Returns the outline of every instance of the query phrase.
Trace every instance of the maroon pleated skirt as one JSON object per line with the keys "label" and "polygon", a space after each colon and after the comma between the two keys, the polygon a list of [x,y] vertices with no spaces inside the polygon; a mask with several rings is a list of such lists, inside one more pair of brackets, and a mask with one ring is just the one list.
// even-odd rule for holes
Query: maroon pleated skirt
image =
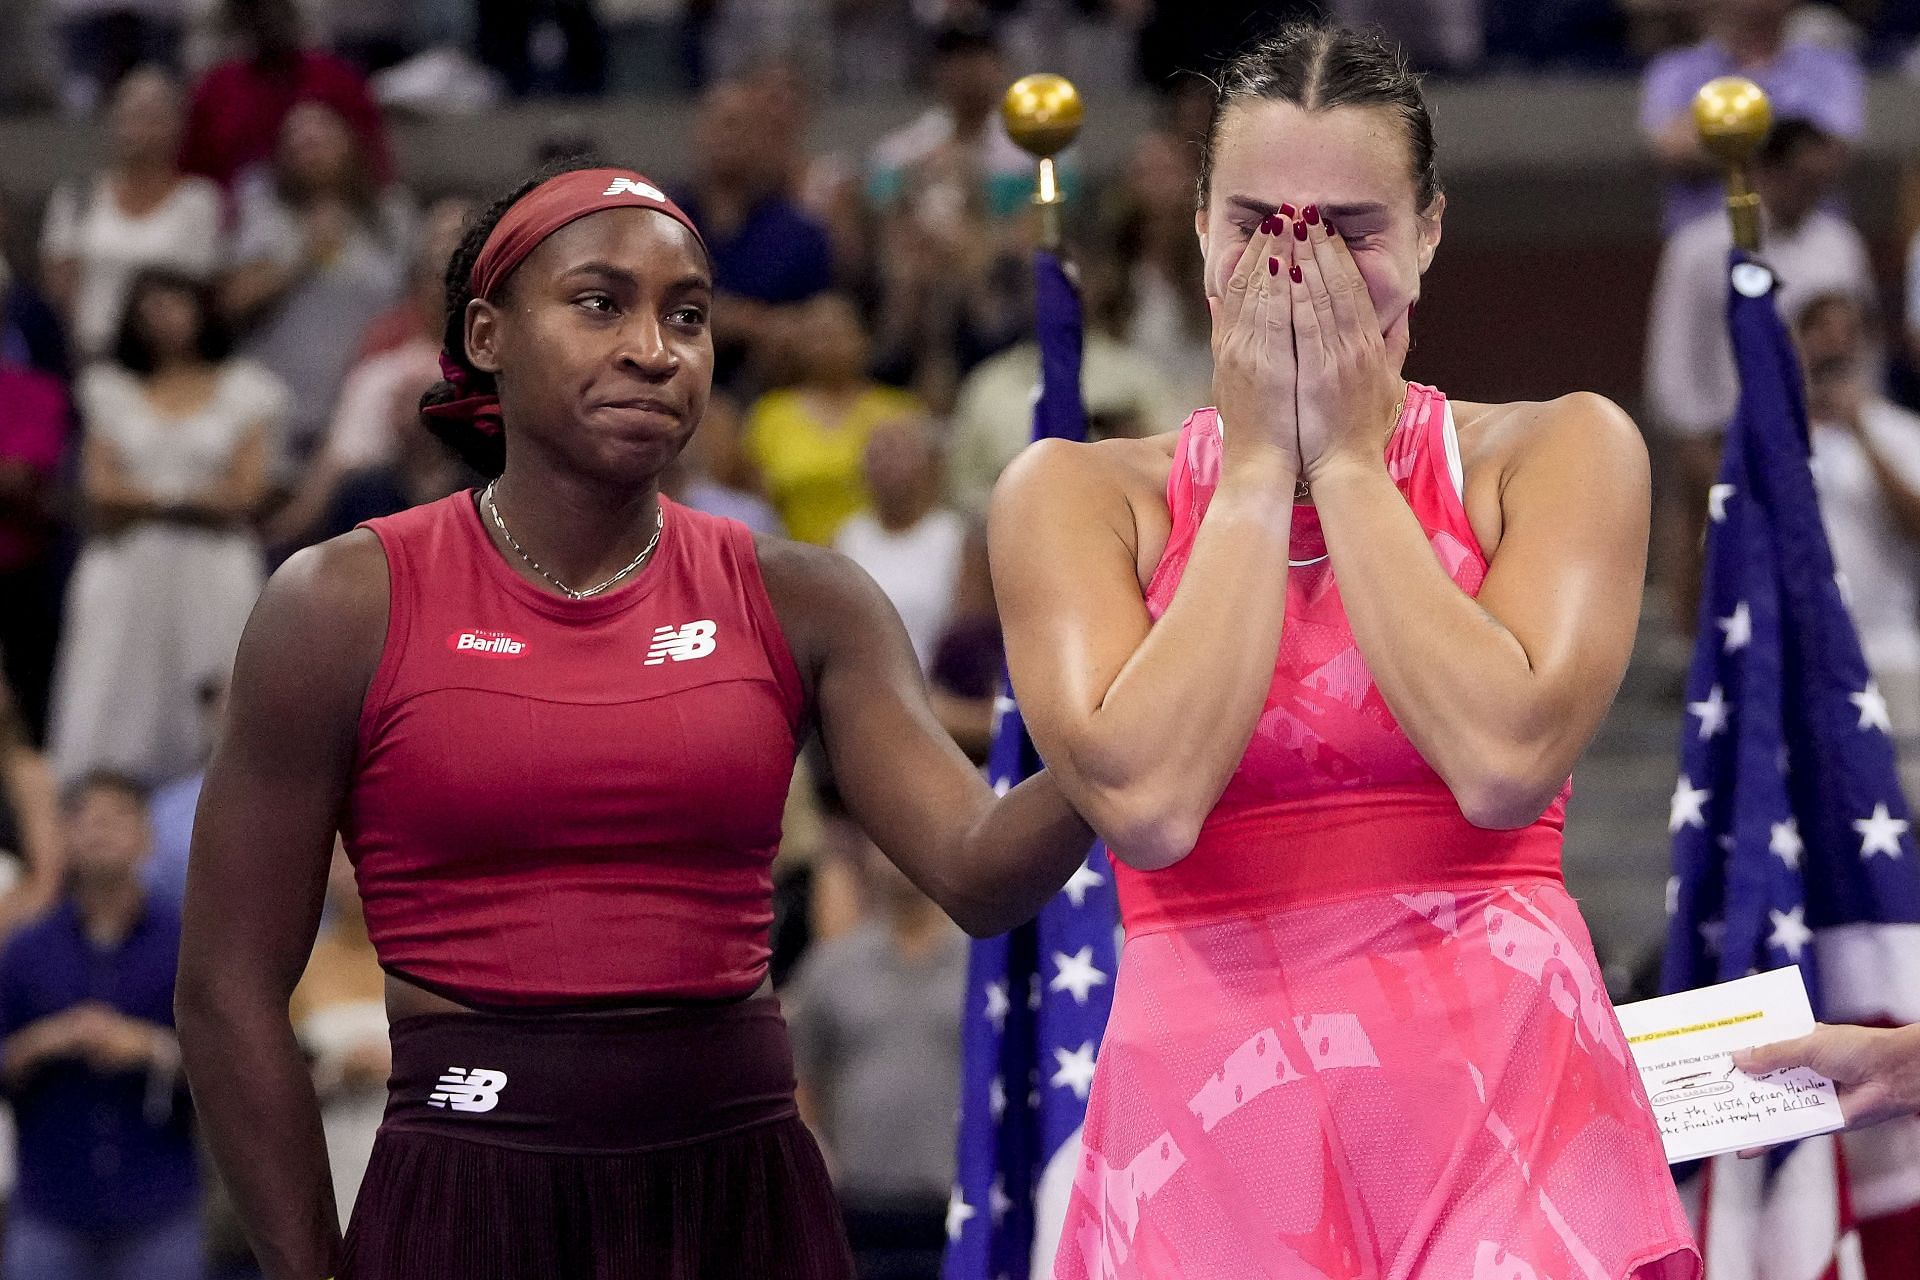
{"label": "maroon pleated skirt", "polygon": [[340,1280],[846,1280],[854,1273],[844,1229],[820,1151],[795,1110],[792,1054],[777,1003],[770,995],[733,1004],[585,1015],[447,1014],[402,1019],[392,1027],[394,1066],[387,1112],[351,1216]]}

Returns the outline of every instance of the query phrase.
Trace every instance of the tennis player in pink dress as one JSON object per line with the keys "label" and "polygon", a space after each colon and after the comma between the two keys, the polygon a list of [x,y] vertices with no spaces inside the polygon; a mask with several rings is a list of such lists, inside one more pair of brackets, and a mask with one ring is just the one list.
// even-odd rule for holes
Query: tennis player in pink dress
{"label": "tennis player in pink dress", "polygon": [[[1614,405],[1587,394],[1542,403],[1468,404],[1400,378],[1413,302],[1441,237],[1431,129],[1417,83],[1390,48],[1334,27],[1292,26],[1241,55],[1222,77],[1197,215],[1215,321],[1215,408],[1195,412],[1176,437],[1035,447],[1011,469],[993,499],[992,561],[1022,711],[1055,778],[1112,848],[1127,936],[1054,1275],[1062,1280],[1698,1280],[1701,1263],[1645,1098],[1560,864],[1568,776],[1619,686],[1636,628],[1646,548],[1650,477],[1638,430]],[[1540,324],[1578,323],[1541,300]]]}

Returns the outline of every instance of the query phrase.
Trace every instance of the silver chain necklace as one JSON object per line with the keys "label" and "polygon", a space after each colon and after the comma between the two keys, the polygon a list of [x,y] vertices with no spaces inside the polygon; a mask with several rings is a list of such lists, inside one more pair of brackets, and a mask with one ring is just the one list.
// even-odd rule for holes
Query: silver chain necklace
{"label": "silver chain necklace", "polygon": [[494,523],[512,550],[532,569],[569,599],[582,600],[601,594],[621,582],[644,564],[658,544],[664,527],[664,510],[656,504],[656,524],[651,538],[635,558],[611,577],[589,588],[578,590],[568,587],[549,572],[522,547],[511,533],[500,514],[493,498],[496,481],[492,481],[483,492],[482,498]]}

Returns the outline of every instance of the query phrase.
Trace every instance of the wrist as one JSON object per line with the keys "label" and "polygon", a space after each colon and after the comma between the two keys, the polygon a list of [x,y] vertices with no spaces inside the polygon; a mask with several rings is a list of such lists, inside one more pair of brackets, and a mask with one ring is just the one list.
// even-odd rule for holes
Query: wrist
{"label": "wrist", "polygon": [[1367,485],[1387,475],[1383,456],[1352,450],[1338,450],[1326,454],[1312,462],[1306,469],[1306,478],[1315,496],[1316,505],[1346,490]]}

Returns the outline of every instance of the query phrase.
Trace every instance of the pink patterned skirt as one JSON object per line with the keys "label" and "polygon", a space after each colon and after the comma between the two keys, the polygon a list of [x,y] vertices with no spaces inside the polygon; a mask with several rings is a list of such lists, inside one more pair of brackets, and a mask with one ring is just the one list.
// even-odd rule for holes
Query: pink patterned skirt
{"label": "pink patterned skirt", "polygon": [[1576,906],[1559,883],[1531,882],[1511,886],[1361,897],[1296,906],[1270,914],[1143,933],[1127,940],[1086,1119],[1085,1143],[1053,1275],[1062,1280],[1698,1280],[1701,1261]]}

